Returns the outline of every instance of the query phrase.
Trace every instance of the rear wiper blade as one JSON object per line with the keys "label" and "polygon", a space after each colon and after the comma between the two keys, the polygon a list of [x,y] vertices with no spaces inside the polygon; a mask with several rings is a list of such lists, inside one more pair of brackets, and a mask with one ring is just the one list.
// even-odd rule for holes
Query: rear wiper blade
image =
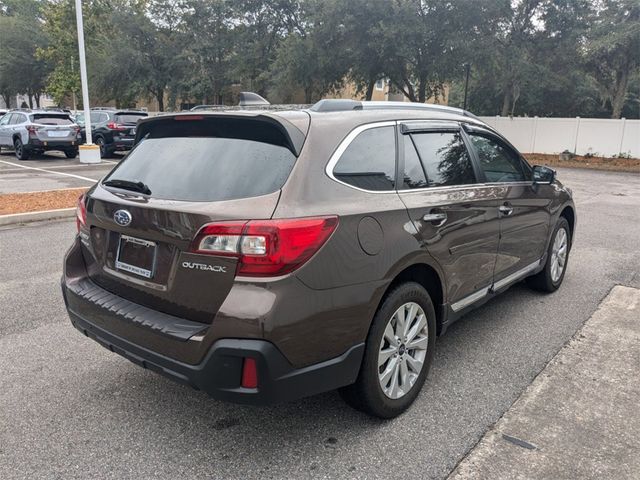
{"label": "rear wiper blade", "polygon": [[133,181],[121,179],[110,179],[103,182],[103,186],[109,186],[132,191],[138,192],[146,195],[150,195],[151,191],[147,185],[140,181]]}

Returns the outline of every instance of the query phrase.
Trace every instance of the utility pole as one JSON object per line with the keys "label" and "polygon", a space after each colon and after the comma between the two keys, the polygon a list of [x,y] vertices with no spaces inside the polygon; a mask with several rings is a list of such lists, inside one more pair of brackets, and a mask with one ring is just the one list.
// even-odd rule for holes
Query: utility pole
{"label": "utility pole", "polygon": [[86,65],[86,59],[84,37],[83,21],[81,0],[75,0],[78,42],[81,80],[83,104],[86,144],[79,147],[80,163],[101,163],[100,148],[92,143],[92,137],[88,88]]}
{"label": "utility pole", "polygon": [[464,65],[466,73],[465,76],[464,100],[464,103],[463,110],[467,110],[468,87],[470,70],[470,63],[465,63]]}

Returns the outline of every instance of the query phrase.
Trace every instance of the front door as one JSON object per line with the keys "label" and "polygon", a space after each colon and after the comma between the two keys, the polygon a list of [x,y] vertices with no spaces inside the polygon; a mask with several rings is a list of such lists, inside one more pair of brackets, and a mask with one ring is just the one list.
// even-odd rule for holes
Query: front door
{"label": "front door", "polygon": [[495,270],[496,289],[525,276],[537,268],[544,254],[549,233],[550,223],[549,205],[551,196],[542,191],[546,186],[534,185],[531,168],[511,146],[492,132],[478,128],[469,128],[467,132],[486,184],[504,187],[504,193],[499,202],[500,230],[500,242]]}
{"label": "front door", "polygon": [[428,122],[414,123],[408,122],[401,125],[399,168],[403,171],[404,182],[399,187],[399,195],[405,204],[418,236],[424,247],[439,264],[446,277],[446,298],[454,311],[459,311],[485,296],[492,285],[499,240],[498,200],[506,193],[502,186],[483,186],[477,184],[478,173],[470,157],[465,141],[457,123],[445,124],[434,124],[430,128]]}

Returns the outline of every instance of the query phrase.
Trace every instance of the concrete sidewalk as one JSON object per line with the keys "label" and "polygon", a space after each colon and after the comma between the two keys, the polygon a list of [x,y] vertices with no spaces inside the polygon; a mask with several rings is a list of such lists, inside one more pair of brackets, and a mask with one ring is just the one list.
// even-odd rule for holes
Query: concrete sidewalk
{"label": "concrete sidewalk", "polygon": [[640,290],[616,285],[584,326],[544,369],[516,402],[461,462],[448,479],[467,479],[636,479],[640,478]]}

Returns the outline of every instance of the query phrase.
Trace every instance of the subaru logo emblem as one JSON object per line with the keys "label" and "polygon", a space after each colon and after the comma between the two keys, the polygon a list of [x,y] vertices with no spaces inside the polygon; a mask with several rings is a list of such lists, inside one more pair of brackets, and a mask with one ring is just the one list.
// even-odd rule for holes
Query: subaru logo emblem
{"label": "subaru logo emblem", "polygon": [[132,217],[130,213],[126,210],[118,210],[114,213],[113,218],[116,223],[121,226],[127,226],[131,223],[132,219]]}

